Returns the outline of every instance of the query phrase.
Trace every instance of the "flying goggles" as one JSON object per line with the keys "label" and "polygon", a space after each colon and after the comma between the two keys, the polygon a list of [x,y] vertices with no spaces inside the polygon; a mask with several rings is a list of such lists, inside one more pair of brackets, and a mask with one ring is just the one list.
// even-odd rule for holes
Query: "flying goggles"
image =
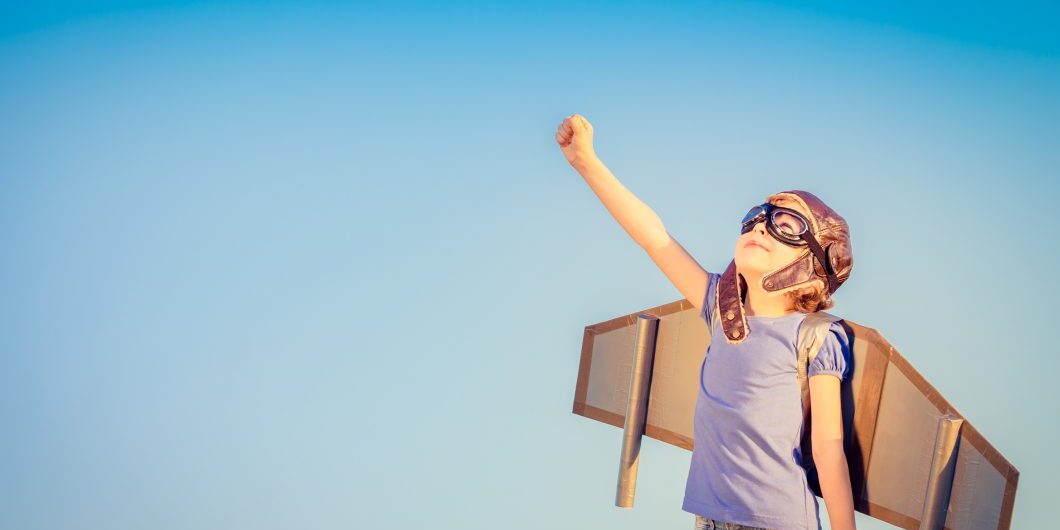
{"label": "flying goggles", "polygon": [[808,245],[802,236],[810,230],[809,221],[799,212],[792,209],[776,206],[770,203],[766,203],[751,208],[743,218],[741,234],[751,231],[757,223],[765,221],[767,231],[776,239],[782,243],[795,247]]}

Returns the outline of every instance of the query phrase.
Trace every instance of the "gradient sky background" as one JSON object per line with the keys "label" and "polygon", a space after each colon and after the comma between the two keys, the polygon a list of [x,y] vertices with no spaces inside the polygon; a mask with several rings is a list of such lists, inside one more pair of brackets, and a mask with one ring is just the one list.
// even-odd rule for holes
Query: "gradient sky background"
{"label": "gradient sky background", "polygon": [[[54,4],[25,3],[0,7],[0,426],[0,529],[690,528],[693,516],[680,510],[690,453],[650,439],[644,443],[635,509],[613,507],[621,431],[570,413],[583,326],[682,298],[567,164],[552,137],[562,118],[577,111],[595,124],[597,152],[622,181],[659,213],[671,233],[709,270],[720,272],[731,258],[741,215],[771,192],[794,188],[813,190],[850,222],[857,264],[833,311],[881,331],[1021,472],[1012,528],[1047,528],[1055,522],[1058,428],[1056,272],[1060,267],[1055,218],[1060,151],[1060,11],[1037,5],[945,3],[850,7],[844,2],[619,5],[587,2],[444,5],[119,2]],[[892,528],[859,515],[859,529]]]}

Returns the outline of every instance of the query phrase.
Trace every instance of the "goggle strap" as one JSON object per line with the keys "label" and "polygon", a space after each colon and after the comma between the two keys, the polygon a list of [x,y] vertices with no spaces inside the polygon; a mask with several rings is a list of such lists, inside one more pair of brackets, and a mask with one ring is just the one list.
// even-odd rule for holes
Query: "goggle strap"
{"label": "goggle strap", "polygon": [[838,288],[839,284],[838,280],[824,251],[812,234],[807,232],[802,235],[804,241],[806,241],[811,251],[822,265],[826,272],[828,289],[830,293],[834,293]]}

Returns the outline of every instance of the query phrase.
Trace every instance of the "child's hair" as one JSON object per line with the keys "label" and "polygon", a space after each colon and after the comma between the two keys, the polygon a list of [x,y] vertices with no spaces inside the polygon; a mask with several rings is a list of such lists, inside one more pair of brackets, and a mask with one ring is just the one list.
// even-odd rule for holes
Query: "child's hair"
{"label": "child's hair", "polygon": [[793,290],[785,293],[795,310],[805,313],[810,313],[818,311],[830,309],[834,306],[834,302],[820,282],[814,282],[809,286]]}
{"label": "child's hair", "polygon": [[[809,286],[791,290],[783,293],[788,299],[792,307],[797,311],[805,313],[809,313],[826,310],[835,306],[834,301],[827,292],[822,282],[818,281],[810,284]],[[741,294],[741,302],[746,301],[747,283],[743,276],[739,275],[740,288]]]}

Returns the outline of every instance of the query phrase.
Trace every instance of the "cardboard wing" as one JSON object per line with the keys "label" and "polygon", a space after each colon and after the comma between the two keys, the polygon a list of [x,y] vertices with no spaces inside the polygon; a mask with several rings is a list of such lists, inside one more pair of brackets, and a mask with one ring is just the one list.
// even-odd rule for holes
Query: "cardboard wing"
{"label": "cardboard wing", "polygon": [[[843,385],[844,429],[856,510],[907,530],[920,529],[925,506],[925,493],[939,481],[932,472],[940,421],[950,416],[962,420],[956,444],[956,463],[951,462],[952,482],[944,515],[944,528],[955,530],[1009,530],[1019,473],[968,421],[875,330],[846,320],[842,321],[852,339],[854,362],[852,379]],[[658,318],[644,435],[691,451],[693,444],[693,419],[700,367],[710,342],[709,329],[688,300],[681,300],[585,327],[573,409],[573,413],[622,428],[627,408],[638,314],[648,314]],[[814,484],[815,494],[822,495]]]}

